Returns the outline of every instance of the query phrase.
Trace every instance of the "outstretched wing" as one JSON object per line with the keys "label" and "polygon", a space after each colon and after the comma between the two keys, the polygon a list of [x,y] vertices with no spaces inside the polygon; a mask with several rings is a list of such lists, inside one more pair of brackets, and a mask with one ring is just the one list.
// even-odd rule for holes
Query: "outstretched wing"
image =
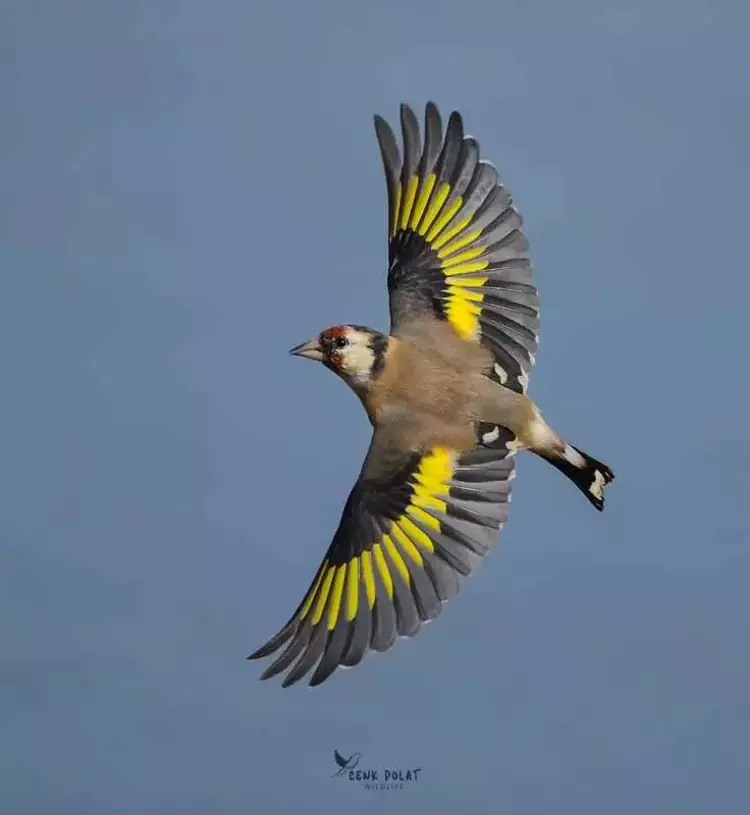
{"label": "outstretched wing", "polygon": [[348,760],[341,755],[335,748],[334,750],[334,758],[337,765],[343,769],[347,766]]}
{"label": "outstretched wing", "polygon": [[370,477],[368,463],[380,456],[378,433],[374,437],[363,470],[347,501],[336,534],[301,604],[280,632],[248,658],[262,658],[286,647],[260,678],[266,679],[289,669],[282,686],[294,684],[316,666],[309,684],[318,685],[330,676],[338,666],[357,666],[368,650],[387,651],[399,636],[412,637],[425,621],[436,618],[444,603],[459,590],[459,575],[468,576],[496,540],[498,530],[507,519],[514,462],[505,444],[514,437],[503,428],[496,428],[484,443],[465,453],[439,447],[407,456],[385,476]]}
{"label": "outstretched wing", "polygon": [[537,289],[532,284],[532,266],[526,254],[529,245],[522,230],[522,219],[493,165],[481,160],[478,141],[465,135],[460,113],[451,113],[443,139],[439,109],[431,102],[426,105],[424,143],[420,137],[419,125],[411,107],[401,105],[401,125],[404,147],[403,159],[392,130],[383,118],[375,115],[375,126],[386,175],[389,215],[389,268],[388,279],[392,332],[397,333],[400,321],[426,312],[448,321],[460,337],[480,342],[492,352],[496,363],[492,378],[520,393],[525,391],[538,341],[539,314]]}

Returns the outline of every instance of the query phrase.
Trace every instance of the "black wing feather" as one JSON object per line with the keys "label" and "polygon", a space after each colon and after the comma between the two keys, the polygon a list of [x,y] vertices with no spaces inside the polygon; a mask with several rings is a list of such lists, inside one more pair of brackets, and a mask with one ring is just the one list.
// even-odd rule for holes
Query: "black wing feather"
{"label": "black wing feather", "polygon": [[[462,338],[483,344],[493,355],[498,367],[492,377],[507,387],[524,393],[538,343],[539,317],[538,292],[532,283],[531,266],[522,218],[493,164],[481,159],[479,143],[465,133],[460,113],[452,112],[443,138],[438,108],[430,101],[425,108],[425,137],[421,144],[417,119],[410,107],[402,104],[400,114],[404,154],[402,159],[392,130],[382,117],[375,117],[376,133],[385,170],[389,213],[389,260],[388,283],[392,331],[397,334],[400,323],[425,313],[448,321]],[[518,342],[516,324],[525,327],[523,344]],[[498,301],[505,313],[505,320],[495,319]]]}
{"label": "black wing feather", "polygon": [[[443,604],[458,593],[461,576],[469,576],[492,546],[506,516],[514,465],[505,443],[514,437],[506,431],[496,434],[495,447],[483,445],[478,427],[479,444],[472,451],[461,453],[436,447],[419,455],[408,454],[390,474],[373,477],[367,465],[346,502],[339,527],[305,598],[282,630],[248,658],[262,658],[283,649],[261,678],[268,678],[287,671],[282,684],[287,688],[313,670],[310,685],[322,684],[340,665],[350,667],[360,663],[368,650],[387,651],[399,637],[413,637],[425,622],[440,615]],[[377,432],[369,456],[378,456]]]}

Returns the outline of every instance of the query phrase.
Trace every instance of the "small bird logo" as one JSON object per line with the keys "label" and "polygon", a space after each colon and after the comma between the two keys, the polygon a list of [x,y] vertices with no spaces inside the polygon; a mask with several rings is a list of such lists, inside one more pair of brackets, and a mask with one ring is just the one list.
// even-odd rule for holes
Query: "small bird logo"
{"label": "small bird logo", "polygon": [[339,768],[339,770],[331,777],[337,777],[350,770],[354,769],[358,764],[362,754],[358,752],[353,753],[348,759],[343,756],[336,750],[334,750],[334,759]]}

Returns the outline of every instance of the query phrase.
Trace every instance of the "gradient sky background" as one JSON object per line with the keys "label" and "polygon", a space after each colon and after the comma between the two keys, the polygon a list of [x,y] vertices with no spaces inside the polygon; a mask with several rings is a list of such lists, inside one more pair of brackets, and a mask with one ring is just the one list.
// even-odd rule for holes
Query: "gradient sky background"
{"label": "gradient sky background", "polygon": [[[372,2],[15,2],[0,7],[0,331],[2,715],[0,807],[4,813],[135,813],[498,812],[510,815],[740,812],[750,796],[750,704],[747,374],[750,12],[738,2]],[[401,100],[421,108],[432,97],[446,116],[454,106],[507,180],[524,215],[542,297],[542,342],[530,390],[556,427],[618,472],[601,516],[550,466],[521,459],[511,517],[497,548],[436,622],[413,639],[314,690],[256,680],[264,665],[243,658],[278,629],[297,604],[329,542],[369,441],[369,425],[353,394],[324,369],[287,356],[288,349],[328,324],[349,321],[387,327],[385,190],[370,116],[377,111],[395,121]],[[422,766],[420,782],[403,792],[371,793],[332,775],[334,750],[363,753],[363,766]]]}

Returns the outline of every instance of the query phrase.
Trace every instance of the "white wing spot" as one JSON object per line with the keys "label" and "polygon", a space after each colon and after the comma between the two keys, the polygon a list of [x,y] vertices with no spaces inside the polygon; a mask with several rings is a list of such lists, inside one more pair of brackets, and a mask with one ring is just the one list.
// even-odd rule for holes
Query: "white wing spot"
{"label": "white wing spot", "polygon": [[517,379],[523,390],[525,392],[527,388],[528,384],[528,376],[523,373],[518,375]]}
{"label": "white wing spot", "polygon": [[506,448],[509,452],[510,455],[515,455],[519,451],[523,449],[524,447],[523,443],[517,439],[515,439],[510,441],[506,442]]}
{"label": "white wing spot", "polygon": [[589,489],[590,493],[600,500],[604,499],[603,491],[606,481],[600,470],[596,470],[594,476],[594,480]]}
{"label": "white wing spot", "polygon": [[500,430],[497,425],[493,430],[487,432],[482,435],[482,441],[486,444],[490,444],[494,442],[498,439],[500,434]]}
{"label": "white wing spot", "polygon": [[508,379],[508,374],[498,363],[494,363],[494,371],[498,378],[501,384],[505,384]]}

